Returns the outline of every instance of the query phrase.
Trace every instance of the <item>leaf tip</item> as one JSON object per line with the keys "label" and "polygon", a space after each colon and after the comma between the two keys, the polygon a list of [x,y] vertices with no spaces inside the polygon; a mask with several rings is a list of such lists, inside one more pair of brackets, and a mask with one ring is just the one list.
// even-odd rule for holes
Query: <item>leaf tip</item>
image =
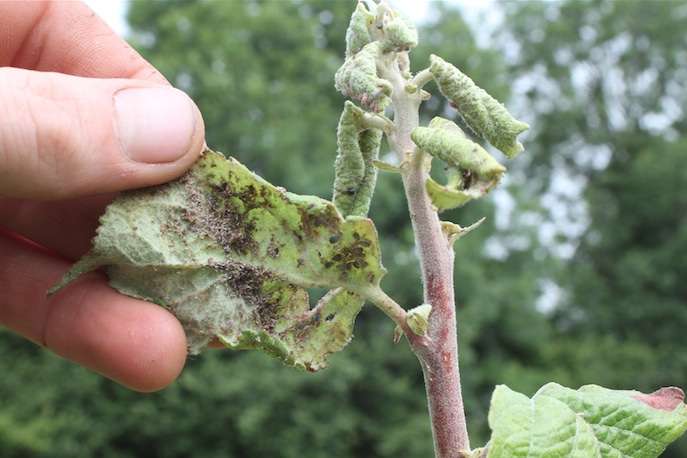
{"label": "leaf tip", "polygon": [[672,386],[673,387],[663,387],[649,394],[641,393],[631,396],[635,399],[657,410],[669,411],[673,411],[684,402],[685,394],[681,388]]}

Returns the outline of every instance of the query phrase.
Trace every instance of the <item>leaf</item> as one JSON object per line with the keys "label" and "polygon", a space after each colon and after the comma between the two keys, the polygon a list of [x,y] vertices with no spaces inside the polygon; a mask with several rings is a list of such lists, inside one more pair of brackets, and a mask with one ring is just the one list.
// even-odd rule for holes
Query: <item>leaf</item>
{"label": "leaf", "polygon": [[471,225],[466,227],[462,227],[459,225],[451,222],[445,221],[440,222],[442,230],[448,241],[450,245],[454,245],[455,241],[461,238],[479,227],[486,219],[486,217],[483,217]]}
{"label": "leaf", "polygon": [[337,157],[335,163],[335,176],[333,198],[334,204],[343,216],[353,215],[367,216],[377,179],[377,170],[374,165],[379,153],[383,132],[378,129],[369,129],[364,127],[363,117],[366,113],[350,101],[346,101],[339,123],[337,131]]}
{"label": "leaf", "polygon": [[383,12],[381,20],[381,24],[382,28],[381,33],[382,36],[380,40],[382,52],[401,51],[407,51],[417,46],[418,42],[418,34],[415,26],[412,22],[391,9],[383,8]]}
{"label": "leaf", "polygon": [[[254,175],[236,160],[208,150],[184,177],[165,185],[125,193],[110,205],[103,216],[90,253],[79,261],[53,290],[58,290],[85,272],[104,266],[112,286],[123,293],[165,306],[179,318],[186,330],[191,352],[197,352],[216,336],[234,348],[260,348],[290,364],[312,370],[324,367],[326,355],[341,348],[351,339],[353,320],[363,304],[355,291],[376,286],[385,272],[381,264],[376,230],[370,219],[359,217],[342,218],[332,203],[317,197],[291,194]],[[342,288],[329,293],[316,308],[310,310],[307,291],[309,287]]]}
{"label": "leaf", "polygon": [[430,58],[431,63],[430,70],[441,92],[458,110],[467,124],[475,133],[485,139],[509,157],[514,157],[523,150],[522,144],[517,141],[517,136],[529,128],[527,124],[517,120],[510,114],[504,106],[479,87],[467,76],[454,66],[434,54]]}
{"label": "leaf", "polygon": [[346,32],[346,56],[349,57],[359,52],[364,46],[373,41],[368,29],[374,25],[375,15],[367,10],[363,3],[359,2],[351,17],[349,25]]}
{"label": "leaf", "polygon": [[441,185],[432,179],[428,179],[426,187],[434,206],[441,211],[461,206],[472,199],[481,197],[497,185],[505,170],[490,154],[479,145],[467,138],[461,129],[454,122],[436,116],[430,123],[428,127],[419,127],[413,130],[411,136],[413,141],[419,149],[446,163],[448,180],[447,185]]}
{"label": "leaf", "polygon": [[562,402],[545,396],[531,399],[500,384],[493,393],[489,414],[489,424],[493,432],[488,448],[487,458],[550,457],[592,458],[600,456],[597,442],[589,425],[580,420],[575,413]]}
{"label": "leaf", "polygon": [[473,197],[467,193],[458,189],[451,181],[446,185],[441,185],[431,178],[428,178],[426,185],[426,189],[434,206],[436,207],[439,212],[459,207],[470,201]]}
{"label": "leaf", "polygon": [[[652,396],[635,391],[620,391],[607,389],[596,385],[586,385],[577,390],[569,389],[554,383],[549,383],[540,389],[537,395],[554,398],[564,403],[590,424],[599,443],[602,457],[650,458],[659,456],[669,444],[679,438],[687,429],[687,406],[683,403],[684,395],[679,388],[663,388]],[[679,391],[679,398],[668,399],[670,408],[662,401],[667,401],[660,393],[674,393]],[[653,407],[652,402],[658,400],[659,408]]]}
{"label": "leaf", "polygon": [[427,334],[429,316],[432,310],[432,306],[429,304],[421,304],[421,305],[409,310],[408,311],[406,317],[406,323],[411,330],[416,334],[422,336]]}
{"label": "leaf", "polygon": [[657,458],[667,446],[687,430],[687,408],[680,398],[667,402],[664,395],[660,396],[660,405],[671,408],[658,409],[647,403],[647,395],[633,391],[616,391],[593,385],[585,386],[576,391],[551,383],[541,388],[531,399],[502,385],[496,388],[493,395],[489,415],[489,424],[492,430],[492,437],[488,445],[487,458],[549,457],[598,458]]}
{"label": "leaf", "polygon": [[493,186],[493,181],[499,179],[505,171],[505,167],[500,164],[482,147],[468,138],[456,124],[446,119],[435,116],[427,127],[418,127],[413,130],[411,137],[414,143],[423,151],[443,161],[448,165],[470,173],[480,180],[488,181]]}
{"label": "leaf", "polygon": [[391,84],[377,75],[377,59],[381,52],[379,42],[373,42],[366,45],[356,54],[346,58],[345,62],[337,71],[335,75],[335,88],[346,97],[355,101],[367,110],[378,112],[383,111],[390,101],[390,97],[392,89]]}

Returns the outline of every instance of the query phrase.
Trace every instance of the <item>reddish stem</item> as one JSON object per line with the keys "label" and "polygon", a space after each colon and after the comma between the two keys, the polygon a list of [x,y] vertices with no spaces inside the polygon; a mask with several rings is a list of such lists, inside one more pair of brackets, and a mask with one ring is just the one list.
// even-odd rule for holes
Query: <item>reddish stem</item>
{"label": "reddish stem", "polygon": [[411,346],[418,357],[422,366],[430,413],[436,456],[441,458],[458,457],[461,451],[469,450],[469,444],[461,390],[458,362],[457,328],[454,299],[453,278],[453,250],[446,237],[442,232],[437,212],[433,209],[425,189],[427,174],[420,163],[422,159],[419,154],[409,173],[404,175],[404,183],[418,250],[421,262],[425,302],[432,305],[432,312],[429,320],[428,339],[410,338]]}
{"label": "reddish stem", "polygon": [[392,96],[395,128],[388,137],[391,145],[403,160],[401,167],[405,191],[421,264],[425,303],[432,305],[427,337],[406,333],[411,345],[422,366],[431,420],[436,458],[456,458],[469,448],[469,444],[461,390],[458,362],[458,351],[453,282],[453,266],[454,258],[452,246],[443,232],[437,212],[432,205],[425,186],[428,176],[425,154],[418,151],[410,136],[412,132],[419,124],[419,108],[423,98],[420,88],[410,91],[406,90],[407,82],[398,67],[397,60],[393,59],[378,64],[384,78],[391,82],[393,87]]}

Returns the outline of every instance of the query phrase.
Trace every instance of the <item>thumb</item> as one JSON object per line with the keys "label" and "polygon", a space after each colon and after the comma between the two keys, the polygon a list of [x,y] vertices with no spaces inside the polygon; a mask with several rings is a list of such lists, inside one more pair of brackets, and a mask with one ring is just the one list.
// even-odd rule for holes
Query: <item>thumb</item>
{"label": "thumb", "polygon": [[9,68],[0,68],[0,196],[55,199],[117,191],[163,183],[181,175],[197,158],[204,146],[204,125],[199,110],[188,96],[176,89],[139,80],[115,79],[95,79]]}

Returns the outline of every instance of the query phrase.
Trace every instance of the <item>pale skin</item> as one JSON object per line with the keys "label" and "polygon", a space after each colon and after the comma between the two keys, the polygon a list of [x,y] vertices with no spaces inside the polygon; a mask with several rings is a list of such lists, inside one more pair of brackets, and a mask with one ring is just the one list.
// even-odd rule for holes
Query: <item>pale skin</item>
{"label": "pale skin", "polygon": [[108,286],[106,277],[94,273],[51,298],[45,293],[75,261],[89,249],[99,216],[117,192],[166,182],[186,172],[204,148],[204,125],[200,113],[189,97],[170,86],[163,76],[97,17],[89,8],[78,2],[0,2],[0,222],[0,325],[58,354],[133,389],[147,392],[161,389],[177,379],[186,361],[186,340],[180,323],[165,308],[118,294]]}

